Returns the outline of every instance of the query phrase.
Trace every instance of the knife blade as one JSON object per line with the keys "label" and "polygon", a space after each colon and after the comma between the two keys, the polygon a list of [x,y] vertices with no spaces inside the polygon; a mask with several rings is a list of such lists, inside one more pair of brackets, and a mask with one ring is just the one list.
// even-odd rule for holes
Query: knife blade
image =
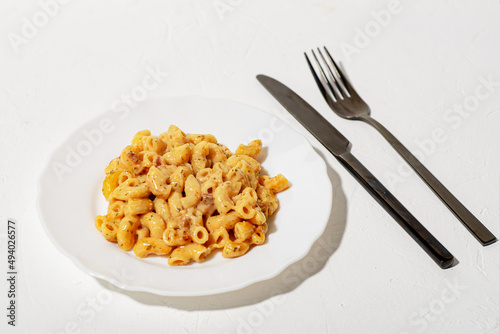
{"label": "knife blade", "polygon": [[352,144],[320,114],[296,93],[280,82],[270,77],[258,74],[257,79],[275,98],[294,117],[348,170],[373,197],[400,225],[442,269],[448,268],[454,264],[454,256],[419,222],[375,177],[372,173],[368,170],[350,153]]}

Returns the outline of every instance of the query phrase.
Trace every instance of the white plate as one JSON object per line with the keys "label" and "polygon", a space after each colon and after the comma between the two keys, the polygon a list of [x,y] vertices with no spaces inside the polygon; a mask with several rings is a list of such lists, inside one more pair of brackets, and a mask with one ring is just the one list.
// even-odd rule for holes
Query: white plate
{"label": "white plate", "polygon": [[[303,136],[294,131],[280,119],[252,107],[224,100],[195,97],[166,98],[147,99],[130,112],[125,109],[110,111],[90,121],[72,134],[51,156],[39,179],[37,201],[38,211],[47,234],[57,248],[85,272],[108,281],[125,290],[141,291],[170,296],[189,296],[206,295],[230,291],[276,276],[288,266],[304,257],[325,229],[330,214],[332,198],[332,187],[326,171],[326,165]],[[285,174],[292,186],[278,195],[280,208],[270,222],[270,228],[266,244],[253,248],[244,256],[234,259],[224,259],[218,251],[203,263],[177,267],[168,266],[166,257],[137,258],[133,253],[120,250],[116,244],[107,242],[94,227],[94,216],[106,213],[107,204],[101,192],[104,170],[111,159],[117,156],[139,130],[150,129],[153,134],[158,135],[166,130],[170,124],[175,124],[187,133],[213,133],[219,141],[234,151],[237,145],[261,137],[265,148],[259,159],[268,175]]]}

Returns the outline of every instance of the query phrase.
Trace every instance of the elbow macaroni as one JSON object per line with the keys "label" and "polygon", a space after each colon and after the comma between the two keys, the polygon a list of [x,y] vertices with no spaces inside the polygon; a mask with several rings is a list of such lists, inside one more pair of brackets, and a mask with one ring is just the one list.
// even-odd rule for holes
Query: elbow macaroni
{"label": "elbow macaroni", "polygon": [[242,256],[250,250],[252,245],[261,245],[266,241],[267,219],[278,209],[278,201],[275,194],[288,188],[290,184],[281,173],[274,177],[261,174],[261,166],[256,159],[262,149],[262,142],[258,140],[251,141],[248,145],[239,145],[234,155],[211,134],[187,134],[172,124],[165,133],[153,137],[148,129],[138,132],[133,138],[131,144],[125,147],[118,158],[113,159],[105,170],[106,175],[102,189],[104,197],[109,203],[107,214],[96,217],[94,222],[96,228],[106,240],[117,243],[120,249],[127,251],[133,250],[137,257],[143,258],[152,254],[159,256],[169,256],[168,263],[173,266],[186,265],[192,261],[201,262],[213,251],[220,249],[223,257],[230,258]]}

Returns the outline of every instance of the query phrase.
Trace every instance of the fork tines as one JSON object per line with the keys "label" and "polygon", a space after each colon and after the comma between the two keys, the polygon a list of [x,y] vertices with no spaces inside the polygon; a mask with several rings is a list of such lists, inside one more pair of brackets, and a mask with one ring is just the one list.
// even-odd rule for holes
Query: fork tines
{"label": "fork tines", "polygon": [[311,51],[323,80],[321,80],[306,53],[304,53],[310,69],[319,88],[325,99],[327,99],[328,94],[330,93],[336,101],[344,99],[346,97],[351,95],[351,87],[345,76],[332,57],[326,47],[324,47],[326,58],[318,47],[317,51],[322,61],[321,63],[318,59],[314,50]]}

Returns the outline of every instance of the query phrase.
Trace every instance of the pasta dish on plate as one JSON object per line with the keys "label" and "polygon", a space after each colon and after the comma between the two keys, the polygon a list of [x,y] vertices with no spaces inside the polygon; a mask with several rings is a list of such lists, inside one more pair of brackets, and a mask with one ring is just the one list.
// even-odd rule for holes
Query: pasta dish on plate
{"label": "pasta dish on plate", "polygon": [[125,251],[132,250],[139,259],[151,255],[168,256],[168,263],[173,266],[186,265],[192,261],[201,262],[212,252],[221,249],[223,257],[234,258],[246,254],[253,245],[261,245],[265,242],[268,229],[267,220],[278,208],[278,201],[275,194],[288,188],[289,182],[282,174],[272,177],[261,174],[261,165],[256,159],[262,149],[262,141],[254,140],[247,145],[239,145],[234,154],[211,134],[187,134],[172,124],[165,133],[153,137],[148,129],[138,132],[133,138],[131,144],[123,149],[119,157],[112,160],[106,168],[102,191],[105,198],[109,203],[107,214],[95,217],[95,226],[105,239],[118,244],[119,248]]}

